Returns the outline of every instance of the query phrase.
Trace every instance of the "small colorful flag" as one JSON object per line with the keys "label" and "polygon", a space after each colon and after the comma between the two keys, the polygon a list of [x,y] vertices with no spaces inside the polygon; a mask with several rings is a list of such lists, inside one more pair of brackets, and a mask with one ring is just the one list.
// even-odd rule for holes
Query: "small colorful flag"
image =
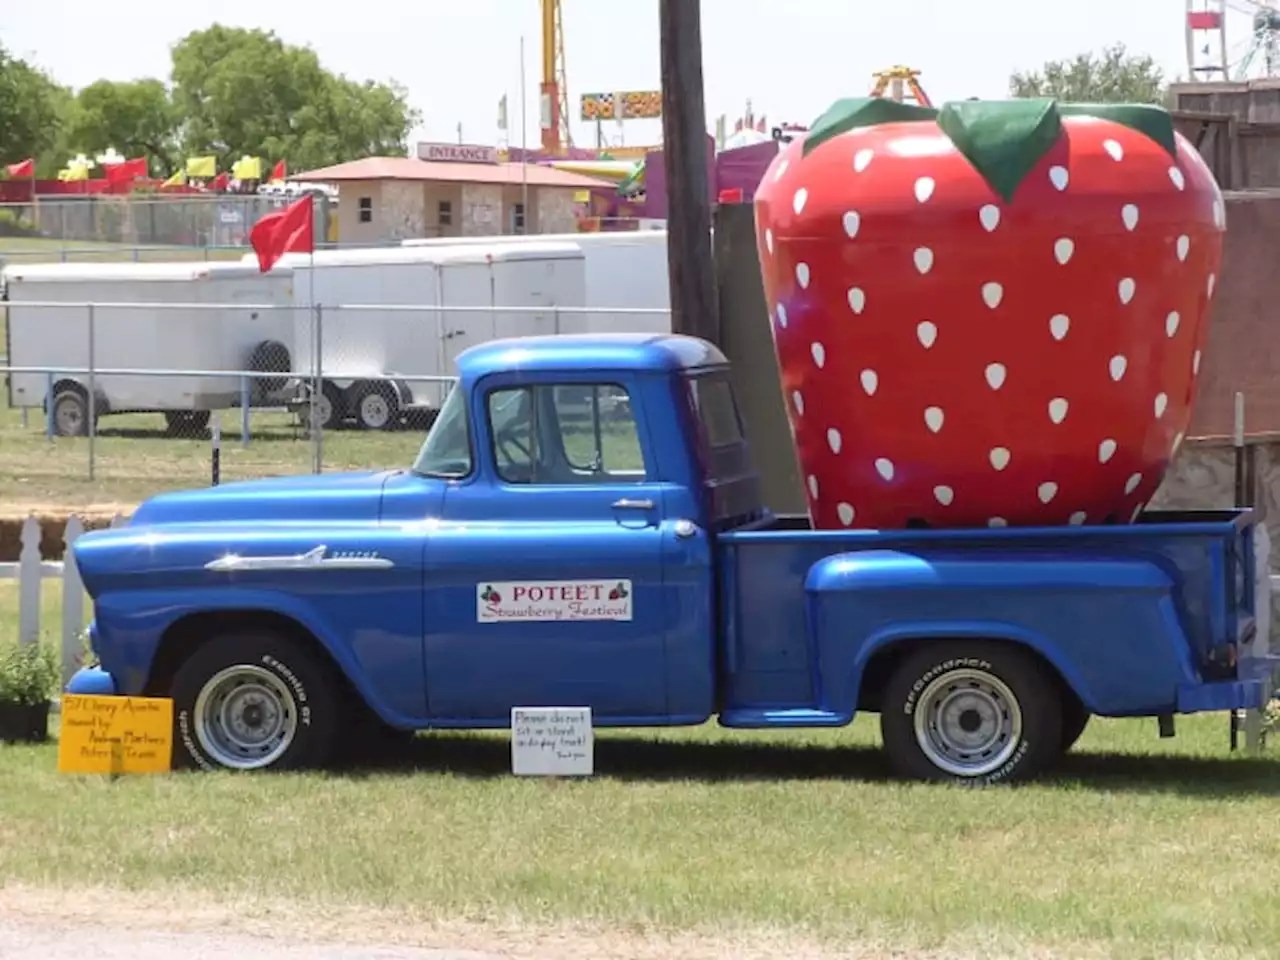
{"label": "small colorful flag", "polygon": [[217,156],[205,156],[203,157],[192,157],[187,159],[185,168],[187,176],[193,178],[213,178],[217,173]]}
{"label": "small colorful flag", "polygon": [[7,165],[6,170],[9,177],[14,178],[33,178],[35,174],[35,162],[33,157],[19,162]]}
{"label": "small colorful flag", "polygon": [[239,181],[261,180],[262,176],[262,162],[259,158],[246,155],[232,164],[232,176]]}

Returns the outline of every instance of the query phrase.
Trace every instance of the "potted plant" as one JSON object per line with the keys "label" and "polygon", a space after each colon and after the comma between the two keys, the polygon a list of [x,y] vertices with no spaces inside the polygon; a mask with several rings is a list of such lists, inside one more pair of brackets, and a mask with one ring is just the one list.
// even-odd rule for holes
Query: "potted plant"
{"label": "potted plant", "polygon": [[59,669],[52,650],[40,643],[20,644],[0,644],[0,742],[42,742],[48,738],[48,721],[52,698],[59,687]]}

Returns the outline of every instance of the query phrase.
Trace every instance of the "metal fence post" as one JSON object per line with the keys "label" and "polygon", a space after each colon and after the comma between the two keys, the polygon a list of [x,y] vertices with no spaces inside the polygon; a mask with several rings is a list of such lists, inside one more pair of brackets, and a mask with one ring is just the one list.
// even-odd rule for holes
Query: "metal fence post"
{"label": "metal fence post", "polygon": [[314,304],[314,344],[313,367],[314,372],[309,409],[309,416],[313,441],[313,473],[318,474],[323,471],[323,428],[318,419],[318,403],[323,394],[322,366],[323,326],[323,309],[321,304]]}
{"label": "metal fence post", "polygon": [[90,481],[95,480],[96,400],[95,345],[95,305],[91,302],[88,307],[88,476]]}
{"label": "metal fence post", "polygon": [[50,371],[46,376],[45,401],[45,427],[46,437],[52,442],[55,436],[54,417],[54,374]]}
{"label": "metal fence post", "polygon": [[242,375],[240,381],[241,425],[241,444],[243,448],[248,448],[250,444],[250,402],[251,398],[250,379]]}

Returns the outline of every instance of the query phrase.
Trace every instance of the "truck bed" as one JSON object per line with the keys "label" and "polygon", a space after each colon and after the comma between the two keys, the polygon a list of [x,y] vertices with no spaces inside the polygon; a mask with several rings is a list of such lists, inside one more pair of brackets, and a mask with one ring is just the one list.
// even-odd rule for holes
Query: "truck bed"
{"label": "truck bed", "polygon": [[863,675],[874,674],[876,648],[902,636],[973,637],[988,633],[1029,643],[1063,671],[1091,712],[1116,716],[1214,708],[1194,701],[1205,680],[1233,680],[1235,668],[1225,662],[1230,641],[1245,645],[1254,631],[1253,538],[1249,510],[1150,512],[1132,525],[1037,528],[814,531],[805,516],[774,516],[718,534],[718,615],[721,620],[721,721],[730,726],[776,725],[793,715],[795,724],[846,723],[854,710],[878,708],[858,693]]}

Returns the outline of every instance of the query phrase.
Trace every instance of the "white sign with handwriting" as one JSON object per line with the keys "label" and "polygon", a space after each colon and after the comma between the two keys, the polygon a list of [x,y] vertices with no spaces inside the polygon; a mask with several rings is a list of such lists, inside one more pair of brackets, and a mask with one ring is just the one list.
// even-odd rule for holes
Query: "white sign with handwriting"
{"label": "white sign with handwriting", "polygon": [[512,773],[518,776],[591,776],[594,772],[594,741],[590,707],[514,707],[511,714],[512,746]]}

